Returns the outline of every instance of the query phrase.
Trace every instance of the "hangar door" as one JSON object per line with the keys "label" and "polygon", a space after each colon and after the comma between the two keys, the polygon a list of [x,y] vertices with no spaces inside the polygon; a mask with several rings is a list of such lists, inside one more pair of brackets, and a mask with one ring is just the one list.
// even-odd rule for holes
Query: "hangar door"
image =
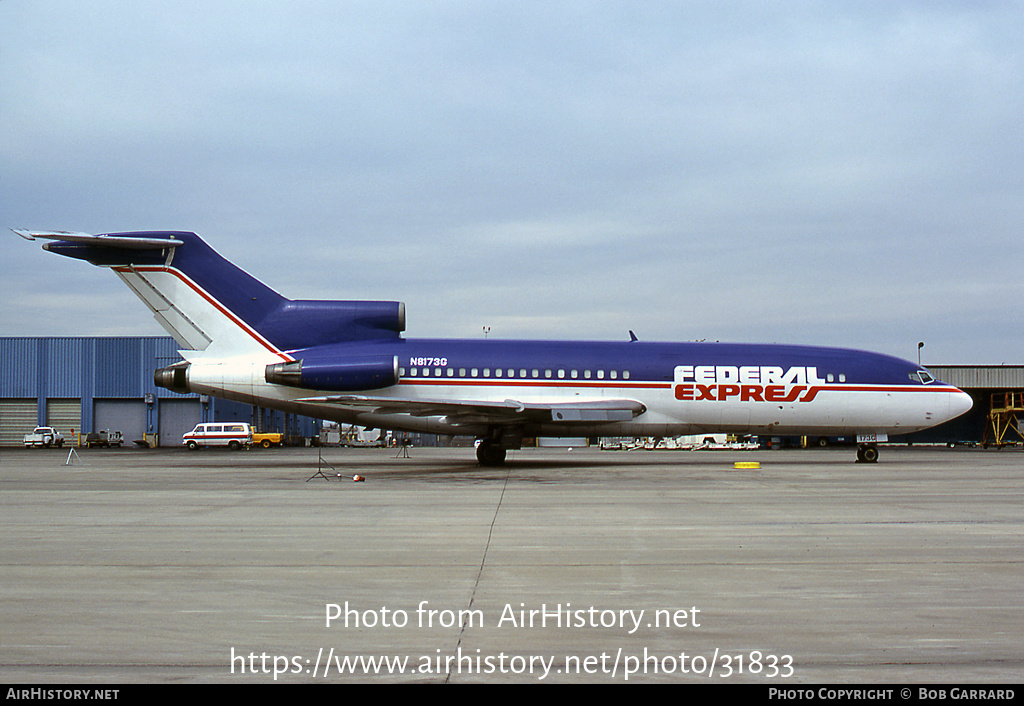
{"label": "hangar door", "polygon": [[37,425],[38,402],[34,399],[10,399],[0,401],[0,445],[22,445],[24,435],[31,432]]}
{"label": "hangar door", "polygon": [[76,435],[81,432],[81,401],[77,399],[48,399],[46,404],[47,424],[63,434],[67,443],[75,443],[78,438],[72,438],[71,433],[72,428]]}
{"label": "hangar door", "polygon": [[159,404],[159,445],[163,447],[182,447],[182,435],[191,430],[201,421],[201,407],[198,399],[160,399]]}
{"label": "hangar door", "polygon": [[106,400],[94,400],[94,431],[121,431],[126,444],[130,445],[131,441],[143,439],[146,428],[146,404],[143,400],[110,399]]}

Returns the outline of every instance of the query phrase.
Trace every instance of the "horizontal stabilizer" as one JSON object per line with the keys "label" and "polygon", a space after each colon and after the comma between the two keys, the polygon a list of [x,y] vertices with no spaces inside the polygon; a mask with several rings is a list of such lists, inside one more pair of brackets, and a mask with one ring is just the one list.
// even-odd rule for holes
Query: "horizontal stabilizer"
{"label": "horizontal stabilizer", "polygon": [[32,231],[15,229],[14,232],[25,239],[32,240],[40,239],[56,240],[99,247],[119,248],[143,250],[160,249],[184,245],[183,241],[170,237],[155,237],[116,235],[95,235],[75,232],[55,231]]}

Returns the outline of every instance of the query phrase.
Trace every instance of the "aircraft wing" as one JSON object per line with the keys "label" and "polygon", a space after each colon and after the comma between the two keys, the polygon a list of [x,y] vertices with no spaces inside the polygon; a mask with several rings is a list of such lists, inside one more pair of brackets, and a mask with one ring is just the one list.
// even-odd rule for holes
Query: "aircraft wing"
{"label": "aircraft wing", "polygon": [[405,414],[418,417],[442,416],[451,424],[511,424],[527,422],[548,423],[596,423],[629,421],[646,411],[645,405],[633,399],[606,399],[557,403],[525,402],[509,399],[499,402],[468,400],[415,399],[353,395],[338,395],[302,399],[303,402],[327,403],[359,412],[383,415]]}

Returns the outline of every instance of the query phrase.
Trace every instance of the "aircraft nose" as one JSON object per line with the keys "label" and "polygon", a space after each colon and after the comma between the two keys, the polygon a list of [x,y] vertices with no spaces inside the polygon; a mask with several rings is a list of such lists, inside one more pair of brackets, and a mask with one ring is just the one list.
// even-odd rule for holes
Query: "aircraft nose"
{"label": "aircraft nose", "polygon": [[949,405],[949,419],[953,419],[958,417],[970,410],[973,406],[973,399],[966,393],[958,389],[950,394]]}

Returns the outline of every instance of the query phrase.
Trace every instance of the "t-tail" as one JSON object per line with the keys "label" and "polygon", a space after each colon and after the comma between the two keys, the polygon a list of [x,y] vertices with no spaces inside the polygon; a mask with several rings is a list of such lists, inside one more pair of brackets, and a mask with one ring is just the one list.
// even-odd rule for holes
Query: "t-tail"
{"label": "t-tail", "polygon": [[405,327],[405,307],[401,302],[300,300],[289,300],[220,256],[195,233],[170,231],[125,232],[96,235],[72,232],[15,230],[17,234],[29,240],[46,239],[45,250],[112,269],[151,310],[156,319],[183,348],[185,357],[227,358],[242,355],[265,355],[269,362],[288,363],[295,360],[288,352],[334,342],[398,338]]}

